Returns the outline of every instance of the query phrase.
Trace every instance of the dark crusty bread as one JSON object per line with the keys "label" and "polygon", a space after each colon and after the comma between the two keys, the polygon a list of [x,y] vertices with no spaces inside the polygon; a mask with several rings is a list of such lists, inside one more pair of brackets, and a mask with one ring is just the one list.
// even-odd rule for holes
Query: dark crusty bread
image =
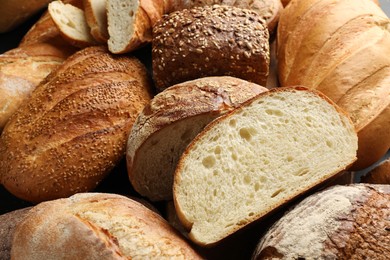
{"label": "dark crusty bread", "polygon": [[28,201],[36,202],[68,196],[78,192],[91,190],[99,183],[125,154],[126,141],[132,125],[138,114],[149,101],[151,97],[149,90],[149,79],[145,68],[137,58],[113,56],[103,47],[91,47],[80,51],[68,58],[66,62],[42,82],[33,93],[30,99],[20,107],[8,122],[0,139],[0,179],[5,188],[18,197]]}
{"label": "dark crusty bread", "polygon": [[357,136],[350,118],[332,102],[319,92],[310,91],[305,88],[297,87],[295,88],[277,88],[260,94],[234,110],[214,120],[191,142],[180,159],[174,177],[173,196],[177,213],[184,226],[189,230],[189,238],[200,245],[212,245],[249,224],[262,218],[282,205],[336,175],[350,165],[356,160]]}
{"label": "dark crusty bread", "polygon": [[250,81],[264,86],[267,80],[270,60],[269,47],[269,35],[264,18],[253,11],[229,6],[221,6],[215,5],[183,10],[171,13],[159,21],[153,29],[152,55],[153,61],[153,77],[157,88],[161,90],[178,83],[206,76],[232,76]]}
{"label": "dark crusty bread", "polygon": [[2,215],[0,215],[0,259],[5,260],[11,259],[11,255],[10,255],[12,244],[13,236],[16,228],[19,223],[23,220],[30,208],[24,208],[18,210],[12,211]]}
{"label": "dark crusty bread", "polygon": [[261,240],[254,254],[252,259],[379,259],[388,259],[390,252],[390,237],[389,233],[390,221],[390,185],[373,185],[355,184],[347,186],[335,186],[315,194],[303,200],[274,224]]}
{"label": "dark crusty bread", "polygon": [[166,89],[155,96],[139,115],[131,131],[127,144],[127,167],[129,178],[133,186],[141,195],[153,200],[172,200],[173,175],[178,161],[182,153],[193,138],[212,120],[226,112],[230,111],[244,102],[267,89],[256,84],[232,77],[225,76],[223,77],[207,77],[181,83]]}
{"label": "dark crusty bread", "polygon": [[388,158],[377,165],[370,171],[364,176],[362,176],[361,181],[361,182],[365,183],[378,184],[390,184],[390,158]]}
{"label": "dark crusty bread", "polygon": [[15,231],[11,253],[12,259],[48,260],[67,259],[71,260],[78,259],[189,259],[202,259],[191,247],[178,232],[171,227],[163,218],[137,201],[115,194],[93,193],[80,193],[65,199],[60,199],[41,203],[30,210],[24,220],[20,223]]}

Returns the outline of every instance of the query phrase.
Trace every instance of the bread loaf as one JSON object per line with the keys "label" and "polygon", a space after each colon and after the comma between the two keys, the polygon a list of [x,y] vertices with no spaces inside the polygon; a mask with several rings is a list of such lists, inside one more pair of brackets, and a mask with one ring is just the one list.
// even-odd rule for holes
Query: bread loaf
{"label": "bread loaf", "polygon": [[250,223],[260,219],[280,206],[335,175],[349,166],[356,159],[357,137],[351,121],[337,106],[320,93],[310,91],[305,88],[297,87],[270,90],[259,95],[245,103],[240,107],[218,118],[208,125],[189,145],[180,159],[174,177],[173,193],[176,210],[181,221],[190,232],[189,237],[195,242],[202,245],[212,245]]}
{"label": "bread loaf", "polygon": [[351,115],[359,136],[359,144],[358,159],[352,169],[359,170],[367,167],[379,160],[390,148],[390,134],[388,130],[390,126],[390,88],[388,87],[390,78],[390,48],[390,21],[380,8],[370,0],[325,0],[321,1],[315,0],[292,0],[281,15],[278,31],[278,50],[279,78],[282,86],[287,86],[299,84],[314,88],[325,94]]}
{"label": "bread loaf", "polygon": [[103,47],[90,47],[78,52],[72,56],[43,82],[37,88],[30,99],[21,106],[8,122],[0,138],[0,179],[5,188],[18,197],[31,202],[38,202],[68,196],[78,192],[88,191],[96,187],[101,181],[125,154],[126,141],[133,123],[138,114],[150,100],[149,81],[145,67],[135,58],[111,56]]}
{"label": "bread loaf", "polygon": [[0,33],[4,33],[9,31],[13,29],[41,10],[44,9],[51,0],[9,0],[5,1],[2,1],[0,11]]}
{"label": "bread loaf", "polygon": [[305,199],[274,224],[261,240],[254,254],[252,259],[387,259],[390,252],[390,238],[388,229],[390,225],[389,215],[390,211],[390,185],[370,185],[356,184],[348,186],[335,186],[315,194]]}
{"label": "bread loaf", "polygon": [[361,182],[365,183],[380,184],[390,184],[390,158],[388,158],[377,165],[364,176],[361,178]]}
{"label": "bread loaf", "polygon": [[75,194],[69,198],[45,202],[38,205],[31,209],[24,221],[20,223],[15,232],[11,253],[11,257],[16,260],[21,259],[39,260],[44,259],[143,259],[202,259],[182,237],[161,217],[138,202],[119,195],[96,193]]}
{"label": "bread loaf", "polygon": [[273,31],[276,26],[282,6],[279,0],[242,0],[238,1],[222,0],[179,0],[175,1],[167,0],[141,0],[125,2],[118,0],[107,0],[108,29],[110,38],[108,42],[109,50],[114,53],[123,53],[132,51],[152,41],[152,27],[166,14],[185,9],[190,9],[194,7],[209,6],[216,4],[240,7],[241,8],[250,9],[256,12],[267,21],[268,28]]}
{"label": "bread loaf", "polygon": [[269,34],[264,20],[255,12],[234,7],[214,5],[183,10],[171,13],[156,24],[153,30],[152,56],[153,60],[153,76],[157,89],[162,90],[172,85],[206,76],[232,76],[253,82],[264,86],[267,80],[270,60],[269,47]]}
{"label": "bread loaf", "polygon": [[83,0],[84,6],[85,17],[86,21],[90,28],[91,34],[94,38],[96,40],[103,43],[106,43],[109,37],[108,34],[107,15],[107,11],[106,4],[107,0]]}
{"label": "bread loaf", "polygon": [[154,201],[161,200],[172,200],[173,175],[179,158],[190,141],[212,120],[238,106],[245,101],[262,92],[267,91],[264,87],[242,80],[231,77],[206,77],[172,86],[155,96],[139,115],[133,127],[127,142],[127,167],[129,178],[134,188],[142,195]]}
{"label": "bread loaf", "polygon": [[16,228],[19,223],[23,220],[27,213],[30,209],[30,206],[29,208],[25,208],[13,211],[10,212],[2,215],[0,215],[0,259],[11,259],[11,252],[13,236]]}

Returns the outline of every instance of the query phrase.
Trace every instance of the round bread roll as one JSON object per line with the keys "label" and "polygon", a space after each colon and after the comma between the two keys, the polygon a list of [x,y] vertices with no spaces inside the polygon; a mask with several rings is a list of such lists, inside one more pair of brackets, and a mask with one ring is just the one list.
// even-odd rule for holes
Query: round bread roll
{"label": "round bread roll", "polygon": [[139,115],[133,127],[127,142],[127,166],[129,178],[134,188],[142,195],[154,201],[161,200],[172,200],[173,175],[179,158],[192,139],[211,121],[224,113],[229,111],[258,94],[269,90],[261,86],[247,81],[227,76],[220,77],[207,77],[181,83],[164,90],[154,97]]}
{"label": "round bread roll", "polygon": [[41,203],[30,210],[25,218],[18,226],[15,231],[11,253],[11,258],[16,260],[21,259],[37,260],[62,259],[167,259],[202,259],[178,232],[172,227],[159,215],[138,202],[120,195],[99,193],[80,193],[65,199],[60,199]]}
{"label": "round bread roll", "polygon": [[153,62],[153,75],[157,89],[162,90],[175,84],[207,76],[232,76],[250,81],[264,86],[267,80],[270,60],[269,47],[269,34],[267,28],[266,21],[254,11],[228,6],[213,5],[181,10],[167,15],[156,24],[153,30],[152,55]]}
{"label": "round bread roll", "polygon": [[348,186],[334,186],[326,190],[317,193],[305,199],[273,225],[261,240],[254,254],[252,259],[387,259],[390,252],[390,238],[389,234],[390,220],[390,185],[373,185],[355,184]]}

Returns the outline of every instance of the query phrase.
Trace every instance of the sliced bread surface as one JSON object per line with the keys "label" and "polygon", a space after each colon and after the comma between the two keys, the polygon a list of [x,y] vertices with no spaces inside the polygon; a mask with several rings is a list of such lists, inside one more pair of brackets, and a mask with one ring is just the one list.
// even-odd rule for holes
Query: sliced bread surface
{"label": "sliced bread surface", "polygon": [[173,196],[178,215],[183,224],[190,230],[189,237],[195,242],[202,245],[212,245],[250,223],[263,217],[280,206],[335,175],[356,161],[357,135],[351,120],[334,103],[318,92],[311,91],[301,87],[289,88],[275,89],[261,94],[246,103],[241,107],[215,120],[202,131],[187,148],[180,160],[174,176]]}
{"label": "sliced bread surface", "polygon": [[107,11],[106,4],[107,0],[83,0],[86,21],[91,29],[91,34],[97,41],[105,43],[108,39],[107,18]]}

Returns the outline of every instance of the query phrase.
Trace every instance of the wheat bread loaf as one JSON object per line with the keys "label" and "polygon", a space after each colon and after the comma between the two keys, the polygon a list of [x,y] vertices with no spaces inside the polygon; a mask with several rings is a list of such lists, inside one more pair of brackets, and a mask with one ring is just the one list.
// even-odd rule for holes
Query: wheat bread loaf
{"label": "wheat bread loaf", "polygon": [[351,117],[359,134],[359,144],[358,159],[351,169],[360,170],[368,167],[380,159],[390,149],[390,134],[387,130],[390,126],[390,96],[389,79],[390,55],[388,46],[390,45],[390,20],[378,5],[369,0],[339,0],[335,1],[327,0],[318,1],[312,0],[306,0],[298,1],[292,0],[281,14],[278,30],[278,53],[279,79],[282,86],[303,85],[319,90],[330,98],[346,111]]}
{"label": "wheat bread loaf", "polygon": [[106,43],[109,37],[108,33],[107,16],[107,10],[106,6],[107,0],[83,0],[84,8],[85,15],[86,21],[91,31],[90,31],[95,40],[104,43]]}
{"label": "wheat bread loaf", "polygon": [[135,58],[112,56],[104,47],[90,47],[82,50],[73,55],[60,67],[46,78],[36,89],[29,100],[21,106],[8,122],[0,138],[0,179],[5,188],[16,196],[27,201],[36,202],[69,196],[77,192],[88,191],[96,187],[109,172],[125,155],[126,141],[132,125],[138,114],[149,101],[151,97],[147,72],[143,64]]}
{"label": "wheat bread loaf", "polygon": [[292,199],[330,178],[345,169],[356,160],[357,136],[350,118],[332,102],[319,92],[314,92],[302,87],[291,88],[273,89],[263,93],[248,101],[238,108],[218,118],[208,125],[189,145],[180,159],[174,177],[173,197],[179,218],[185,227],[190,230],[189,237],[195,242],[202,245],[212,245],[247,225],[260,219]]}
{"label": "wheat bread loaf", "polygon": [[85,15],[84,10],[77,7],[71,4],[65,3],[59,0],[49,3],[48,10],[54,22],[55,23],[64,39],[74,46],[81,48],[83,48],[94,45],[97,45],[97,42],[94,38],[91,33],[91,29],[88,24]]}
{"label": "wheat bread loaf", "polygon": [[106,259],[202,259],[191,247],[162,217],[138,202],[120,195],[99,193],[81,193],[68,198],[45,202],[39,204],[30,210],[24,220],[20,223],[15,231],[11,253],[12,259]]}
{"label": "wheat bread loaf", "polygon": [[386,158],[388,159],[384,160],[377,165],[361,178],[361,182],[365,183],[378,184],[390,184],[390,158]]}
{"label": "wheat bread loaf", "polygon": [[214,5],[187,9],[171,13],[158,22],[153,29],[152,55],[153,69],[153,78],[156,86],[160,91],[175,84],[202,77],[211,76],[233,76],[265,86],[269,71],[270,56],[269,49],[269,35],[264,19],[252,11],[229,6]]}
{"label": "wheat bread loaf", "polygon": [[172,200],[173,175],[179,158],[186,147],[195,136],[210,122],[217,117],[231,110],[256,95],[267,90],[259,85],[235,78],[226,76],[224,77],[207,77],[181,83],[166,89],[155,96],[139,115],[128,138],[126,155],[128,175],[133,187],[142,195],[154,201],[161,200]]}
{"label": "wheat bread loaf", "polygon": [[166,14],[176,11],[204,6],[210,6],[215,4],[233,6],[241,8],[250,9],[256,12],[262,17],[267,20],[267,26],[271,32],[275,30],[282,7],[280,0],[243,0],[239,1],[221,0],[179,0],[175,1],[169,0],[140,0],[123,2],[119,0],[107,0],[107,15],[109,36],[108,45],[110,51],[114,53],[121,53],[130,52],[152,41],[152,29],[156,22],[162,18]]}
{"label": "wheat bread loaf", "polygon": [[253,259],[387,259],[390,252],[389,220],[390,210],[390,185],[373,185],[355,184],[347,186],[335,186],[310,196],[298,204],[273,225],[263,237],[253,255]]}

